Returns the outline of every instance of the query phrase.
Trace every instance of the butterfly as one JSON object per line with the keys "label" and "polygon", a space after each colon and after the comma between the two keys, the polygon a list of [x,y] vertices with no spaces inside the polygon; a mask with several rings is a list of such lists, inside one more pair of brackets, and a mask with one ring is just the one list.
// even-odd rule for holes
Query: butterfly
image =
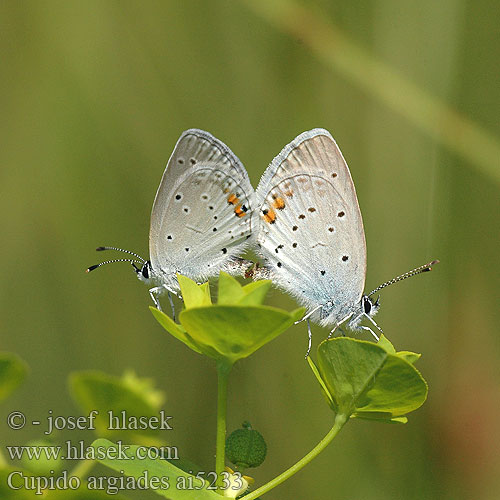
{"label": "butterfly", "polygon": [[430,270],[435,261],[415,269],[381,285],[368,294],[364,294],[366,271],[366,244],[362,218],[353,181],[347,164],[335,141],[328,131],[318,128],[300,134],[275,157],[264,173],[257,188],[252,223],[257,250],[265,261],[264,266],[253,271],[253,279],[270,278],[279,287],[290,294],[307,307],[308,312],[302,320],[307,320],[309,341],[306,358],[310,351],[312,338],[309,319],[323,326],[333,326],[330,335],[343,324],[352,331],[367,330],[378,340],[377,336],[370,327],[360,324],[364,318],[381,331],[373,319],[380,306],[379,299],[373,300],[372,295],[388,285],[419,273]]}
{"label": "butterfly", "polygon": [[134,258],[114,259],[89,267],[87,273],[110,262],[131,262],[138,278],[150,287],[149,292],[156,307],[160,309],[159,296],[167,293],[175,317],[171,293],[176,295],[179,290],[176,274],[182,274],[196,281],[203,281],[223,270],[235,274],[243,274],[250,263],[238,257],[248,245],[251,234],[251,214],[255,192],[251,185],[245,168],[233,152],[223,143],[206,131],[191,129],[182,133],[167,164],[155,197],[151,215],[149,241],[150,260],[146,260],[134,252],[114,247],[98,247],[97,251],[116,250],[130,254]]}

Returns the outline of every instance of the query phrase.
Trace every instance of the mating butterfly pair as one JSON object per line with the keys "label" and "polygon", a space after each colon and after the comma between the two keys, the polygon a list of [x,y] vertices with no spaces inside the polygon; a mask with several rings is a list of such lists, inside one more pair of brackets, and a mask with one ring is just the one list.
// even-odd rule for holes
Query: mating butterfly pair
{"label": "mating butterfly pair", "polygon": [[[131,259],[116,259],[89,267],[88,272],[107,263],[124,261],[132,263],[139,278],[150,287],[150,294],[156,306],[160,307],[158,297],[166,292],[174,311],[171,294],[178,293],[177,272],[199,282],[216,275],[222,270],[235,274],[251,273],[255,279],[268,278],[307,306],[309,312],[303,319],[311,319],[324,325],[333,325],[333,330],[344,322],[352,330],[365,329],[378,336],[368,327],[359,324],[365,317],[378,328],[372,318],[380,304],[370,296],[389,284],[430,269],[434,261],[385,283],[367,295],[363,295],[366,272],[366,245],[362,219],[353,182],[347,165],[333,137],[325,129],[313,129],[298,136],[276,156],[264,173],[256,191],[252,188],[245,167],[227,146],[207,132],[192,128],[181,135],[168,162],[158,189],[152,209],[149,240],[150,260],[146,260],[135,253],[113,247],[100,247],[96,250],[119,250],[133,255]],[[250,270],[252,263],[238,257],[248,246],[255,246],[265,265]],[[311,336],[308,320],[309,349]]]}

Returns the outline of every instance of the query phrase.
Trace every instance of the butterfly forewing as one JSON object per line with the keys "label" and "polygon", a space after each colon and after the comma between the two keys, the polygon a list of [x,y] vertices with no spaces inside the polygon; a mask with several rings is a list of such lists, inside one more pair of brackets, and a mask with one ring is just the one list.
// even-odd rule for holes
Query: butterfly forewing
{"label": "butterfly forewing", "polygon": [[202,278],[216,274],[231,257],[242,252],[251,232],[250,212],[252,203],[252,189],[249,183],[245,183],[216,168],[200,165],[187,170],[174,185],[164,211],[157,221],[157,236],[151,243],[150,254],[153,268],[178,272],[191,277]]}
{"label": "butterfly forewing", "polygon": [[192,128],[181,135],[171,156],[156,195],[152,211],[150,231],[150,257],[153,268],[167,274],[178,272],[196,280],[217,274],[232,257],[242,252],[250,233],[251,222],[250,217],[254,193],[243,165],[227,146],[207,132]]}
{"label": "butterfly forewing", "polygon": [[320,305],[332,300],[336,306],[332,309],[341,314],[347,306],[358,302],[363,291],[366,266],[366,249],[361,215],[349,170],[337,146],[329,133],[320,128],[302,134],[286,147],[272,162],[258,187],[254,223],[258,244],[272,271],[275,282],[310,306]]}

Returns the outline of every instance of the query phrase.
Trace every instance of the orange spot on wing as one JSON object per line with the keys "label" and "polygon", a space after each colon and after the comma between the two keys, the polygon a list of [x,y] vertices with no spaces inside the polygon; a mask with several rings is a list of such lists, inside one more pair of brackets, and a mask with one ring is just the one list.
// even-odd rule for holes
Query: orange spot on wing
{"label": "orange spot on wing", "polygon": [[228,203],[234,205],[236,205],[237,204],[239,200],[238,199],[234,193],[232,193],[228,196],[227,201]]}
{"label": "orange spot on wing", "polygon": [[283,210],[285,207],[285,203],[283,199],[284,198],[278,197],[274,200],[273,204],[275,208],[279,210]]}
{"label": "orange spot on wing", "polygon": [[246,214],[244,210],[242,209],[242,205],[240,204],[238,204],[234,209],[235,214],[239,217],[241,218],[245,216]]}
{"label": "orange spot on wing", "polygon": [[263,214],[263,218],[267,223],[271,224],[275,223],[276,219],[276,214],[274,210],[272,209],[266,209],[262,211]]}

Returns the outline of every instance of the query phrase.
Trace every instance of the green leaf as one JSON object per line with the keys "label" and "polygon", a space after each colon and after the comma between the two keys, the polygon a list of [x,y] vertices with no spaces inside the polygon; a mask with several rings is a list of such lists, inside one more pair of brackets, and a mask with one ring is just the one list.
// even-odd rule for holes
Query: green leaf
{"label": "green leaf", "polygon": [[0,401],[6,399],[24,380],[28,372],[28,366],[23,360],[13,353],[1,352],[0,355]]}
{"label": "green leaf", "polygon": [[335,404],[329,391],[325,384],[317,367],[313,361],[310,356],[307,356],[307,361],[309,365],[321,387],[322,392],[330,407],[335,411],[338,405]]}
{"label": "green leaf", "polygon": [[397,352],[397,355],[408,362],[408,363],[413,364],[420,359],[421,355],[421,354],[416,353],[408,351],[399,351],[401,352]]}
{"label": "green leaf", "polygon": [[248,284],[243,287],[244,295],[238,302],[241,305],[253,305],[257,306],[262,304],[268,291],[272,284],[271,280],[260,280]]}
{"label": "green leaf", "polygon": [[[208,477],[208,482],[202,484],[200,480],[176,467],[171,463],[165,460],[157,459],[129,459],[132,457],[137,458],[137,446],[132,446],[124,452],[128,459],[119,457],[115,459],[106,458],[98,461],[117,471],[124,471],[125,475],[138,479],[147,475],[150,481],[153,478],[165,478],[169,485],[169,489],[161,489],[161,483],[158,483],[158,489],[153,490],[159,495],[172,500],[220,500],[222,497],[213,490],[206,489],[213,478]],[[108,456],[112,456],[113,451],[117,450],[118,446],[108,440],[102,439],[97,439],[92,445],[95,449],[108,453]]]}
{"label": "green leaf", "polygon": [[238,303],[240,299],[244,297],[245,293],[242,286],[240,284],[235,278],[228,274],[224,272],[220,272],[218,286],[218,298],[217,303],[220,305],[233,305]]}
{"label": "green leaf", "polygon": [[194,307],[198,307],[211,305],[211,300],[208,286],[208,283],[199,285],[192,280],[182,275],[177,274],[177,277],[181,291],[183,301],[186,309]]}
{"label": "green leaf", "polygon": [[383,348],[384,350],[390,354],[394,354],[397,352],[396,351],[392,343],[382,334],[378,342],[377,343],[378,346]]}
{"label": "green leaf", "polygon": [[395,354],[405,360],[411,364],[414,364],[422,355],[408,351],[403,351],[397,352],[391,342],[383,335],[382,335],[377,343],[377,345],[383,348],[390,354]]}
{"label": "green leaf", "polygon": [[[126,437],[131,440],[137,440],[142,443],[145,438],[150,438],[159,434],[159,430],[149,428],[124,430],[118,429],[109,429],[110,413],[112,417],[118,417],[119,426],[122,427],[122,412],[125,412],[125,423],[127,427],[134,427],[128,423],[131,417],[158,417],[160,408],[164,399],[163,393],[154,389],[151,379],[140,379],[132,373],[127,373],[121,378],[113,376],[97,371],[88,371],[86,372],[75,372],[70,375],[69,382],[71,395],[76,402],[87,416],[93,410],[98,412],[95,419],[96,433],[101,436],[118,437]],[[118,422],[114,418],[112,422]]]}
{"label": "green leaf", "polygon": [[179,318],[181,323],[204,353],[216,359],[225,359],[232,363],[251,354],[290,327],[304,312],[303,308],[290,313],[268,306],[235,306],[216,305],[209,307],[188,309],[181,312]]}
{"label": "green leaf", "polygon": [[201,349],[192,339],[187,333],[185,329],[180,325],[174,322],[171,318],[161,311],[150,305],[149,307],[155,318],[166,331],[179,340],[185,344],[190,348],[199,354],[203,353]]}
{"label": "green leaf", "polygon": [[318,348],[318,366],[313,371],[316,377],[320,379],[322,388],[328,393],[332,408],[338,413],[374,420],[393,420],[401,421],[401,417],[421,406],[427,397],[427,384],[418,371],[402,357],[396,354],[391,354],[377,344],[345,337],[323,341]]}

